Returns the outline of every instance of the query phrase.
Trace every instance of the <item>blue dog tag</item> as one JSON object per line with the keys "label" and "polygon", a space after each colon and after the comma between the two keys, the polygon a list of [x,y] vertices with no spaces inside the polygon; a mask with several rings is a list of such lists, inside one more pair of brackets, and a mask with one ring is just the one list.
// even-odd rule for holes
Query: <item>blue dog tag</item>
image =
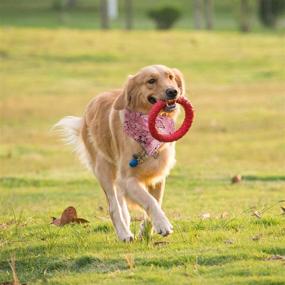
{"label": "blue dog tag", "polygon": [[139,161],[136,159],[132,159],[131,161],[130,159],[129,166],[133,168],[137,166]]}

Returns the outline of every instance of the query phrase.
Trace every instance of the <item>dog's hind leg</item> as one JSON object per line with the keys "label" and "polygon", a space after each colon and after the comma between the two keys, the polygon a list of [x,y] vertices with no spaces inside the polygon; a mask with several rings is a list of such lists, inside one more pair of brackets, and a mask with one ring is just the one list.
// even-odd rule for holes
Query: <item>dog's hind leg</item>
{"label": "dog's hind leg", "polygon": [[[147,186],[148,191],[158,202],[161,207],[164,192],[165,186],[165,179],[162,179],[162,180],[154,184],[150,185]],[[144,216],[144,221],[141,223],[140,228],[139,237],[142,238],[150,236],[152,234],[153,230],[150,219],[145,211]]]}
{"label": "dog's hind leg", "polygon": [[96,163],[95,167],[94,172],[100,184],[104,191],[109,204],[109,210],[110,216],[118,236],[120,240],[128,242],[133,240],[133,235],[130,231],[129,227],[125,222],[116,191],[114,186],[115,170],[112,164],[111,164],[104,158],[100,155],[97,154],[96,159]]}

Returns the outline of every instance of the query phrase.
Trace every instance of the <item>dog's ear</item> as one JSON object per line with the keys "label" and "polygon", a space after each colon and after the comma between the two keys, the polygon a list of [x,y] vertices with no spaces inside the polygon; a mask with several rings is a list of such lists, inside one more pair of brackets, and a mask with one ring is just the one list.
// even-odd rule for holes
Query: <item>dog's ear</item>
{"label": "dog's ear", "polygon": [[181,92],[181,95],[185,95],[185,84],[184,77],[181,71],[175,68],[173,68],[172,71],[174,72],[175,78],[176,81],[179,88]]}
{"label": "dog's ear", "polygon": [[121,93],[117,98],[114,103],[114,109],[117,110],[121,110],[131,105],[132,97],[131,92],[132,94],[132,89],[134,84],[133,81],[134,76],[130,75],[129,76],[124,88]]}

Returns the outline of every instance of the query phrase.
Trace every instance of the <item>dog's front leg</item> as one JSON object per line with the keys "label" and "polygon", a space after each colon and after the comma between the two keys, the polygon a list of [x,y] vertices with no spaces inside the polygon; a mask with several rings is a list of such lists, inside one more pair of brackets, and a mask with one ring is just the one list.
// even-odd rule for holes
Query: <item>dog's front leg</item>
{"label": "dog's front leg", "polygon": [[[148,192],[157,200],[160,206],[162,205],[162,201],[164,193],[165,185],[165,178],[161,180],[161,181],[154,184],[148,185],[147,188]],[[150,220],[147,214],[145,212],[144,217],[144,221],[141,223],[140,228],[139,236],[142,238],[146,236],[148,236],[152,234],[153,230],[151,225],[150,224]]]}
{"label": "dog's front leg", "polygon": [[141,206],[146,212],[151,219],[155,232],[162,235],[162,236],[166,236],[171,233],[173,228],[159,204],[159,203],[146,189],[136,178],[132,177],[125,179],[120,179],[120,185],[125,189],[126,193],[130,198]]}

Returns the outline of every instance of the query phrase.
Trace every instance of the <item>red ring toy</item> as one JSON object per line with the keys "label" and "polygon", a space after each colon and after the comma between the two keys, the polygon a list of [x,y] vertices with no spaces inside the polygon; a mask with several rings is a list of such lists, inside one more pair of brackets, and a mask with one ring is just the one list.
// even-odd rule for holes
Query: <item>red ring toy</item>
{"label": "red ring toy", "polygon": [[156,119],[156,118],[161,110],[165,107],[167,103],[166,102],[161,100],[154,104],[152,108],[149,113],[148,122],[148,126],[152,137],[162,142],[171,142],[176,141],[183,137],[191,127],[193,121],[194,115],[193,109],[191,104],[186,98],[181,96],[177,99],[176,103],[177,103],[181,104],[184,109],[185,113],[185,117],[183,122],[180,128],[173,133],[168,135],[160,134],[157,130],[155,125]]}

